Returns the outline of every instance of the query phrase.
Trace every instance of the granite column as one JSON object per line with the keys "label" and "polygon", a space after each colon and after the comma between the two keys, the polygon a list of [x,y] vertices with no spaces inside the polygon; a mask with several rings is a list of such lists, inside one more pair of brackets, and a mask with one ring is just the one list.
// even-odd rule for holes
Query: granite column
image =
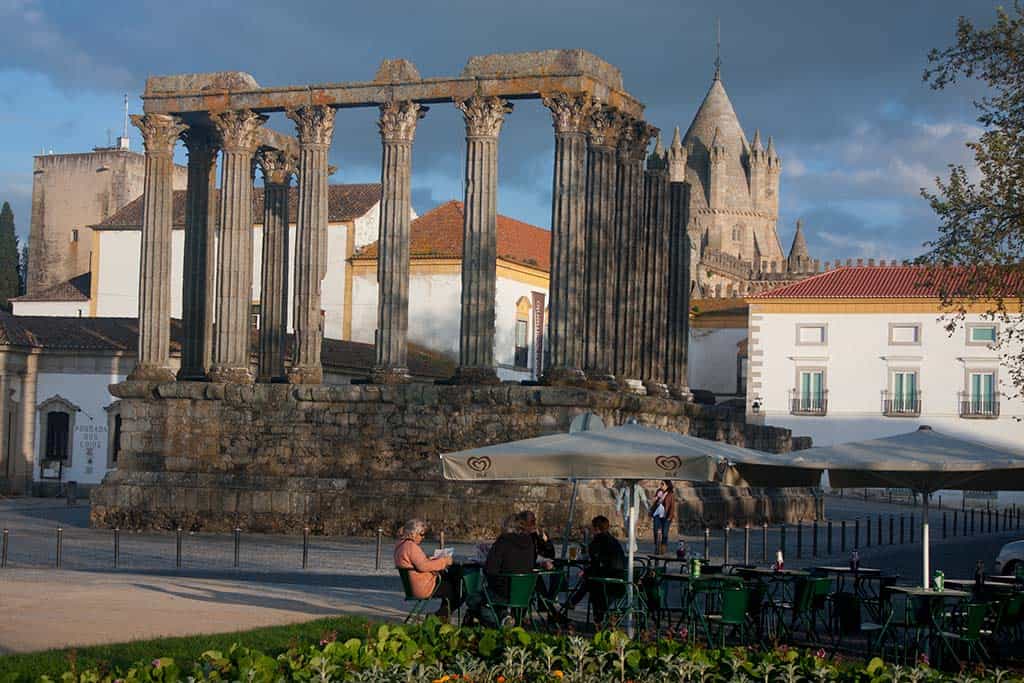
{"label": "granite column", "polygon": [[552,197],[550,293],[548,335],[548,363],[543,379],[550,384],[578,384],[583,382],[583,318],[584,232],[586,223],[586,175],[587,149],[586,130],[596,104],[591,96],[560,93],[543,97],[543,104],[551,110],[555,135],[555,148]]}
{"label": "granite column", "polygon": [[176,141],[186,126],[176,117],[160,114],[133,115],[132,120],[142,133],[145,149],[145,165],[139,289],[139,337],[137,365],[128,378],[133,380],[154,381],[174,381],[174,374],[170,368],[170,307],[173,206],[173,152]]}
{"label": "granite column", "polygon": [[671,394],[676,398],[685,399],[690,397],[687,379],[687,364],[689,317],[689,240],[687,229],[689,186],[684,182],[669,182],[669,207],[667,313],[665,371],[665,380]]}
{"label": "granite column", "polygon": [[665,379],[665,335],[667,324],[666,296],[667,292],[668,202],[668,178],[667,163],[660,141],[655,150],[648,158],[644,181],[645,223],[645,248],[643,304],[643,349],[641,378],[648,394],[663,396],[667,394]]}
{"label": "granite column", "polygon": [[382,142],[381,189],[377,271],[378,291],[378,308],[375,365],[371,374],[373,381],[380,383],[397,383],[409,381],[407,354],[409,287],[409,240],[411,205],[411,156],[417,121],[425,115],[427,108],[411,101],[392,101],[381,105],[378,124]]}
{"label": "granite column", "polygon": [[497,235],[498,136],[505,116],[513,107],[504,99],[497,97],[474,96],[455,103],[463,113],[466,127],[465,191],[461,283],[460,362],[455,380],[462,383],[498,383],[494,355]]}
{"label": "granite column", "polygon": [[183,338],[181,367],[178,373],[179,380],[206,380],[212,360],[216,257],[215,236],[217,203],[213,201],[216,185],[216,162],[219,143],[214,132],[208,128],[192,126],[181,135],[188,152],[188,169],[185,212],[185,234],[184,239],[182,313]]}
{"label": "granite column", "polygon": [[295,122],[299,140],[298,187],[298,200],[293,318],[295,338],[292,366],[288,373],[288,381],[295,384],[319,384],[323,382],[321,351],[323,335],[323,322],[321,310],[321,288],[327,266],[328,178],[328,153],[334,131],[335,109],[325,105],[310,105],[286,111],[286,115]]}
{"label": "granite column", "polygon": [[253,158],[258,146],[258,131],[268,117],[246,110],[229,110],[209,116],[220,135],[222,154],[220,206],[220,238],[218,254],[217,308],[214,357],[209,379],[218,382],[250,383],[254,380],[249,361],[249,337],[252,296],[253,220]]}
{"label": "granite column", "polygon": [[294,174],[294,163],[284,151],[264,149],[259,153],[258,158],[264,179],[264,201],[260,301],[260,321],[258,348],[257,379],[261,382],[282,382],[287,380],[285,368],[285,343],[287,327],[289,252],[289,191],[291,178]]}

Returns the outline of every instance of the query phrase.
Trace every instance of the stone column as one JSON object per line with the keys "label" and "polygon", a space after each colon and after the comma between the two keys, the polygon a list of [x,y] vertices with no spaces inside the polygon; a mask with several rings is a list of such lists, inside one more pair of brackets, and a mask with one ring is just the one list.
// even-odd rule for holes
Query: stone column
{"label": "stone column", "polygon": [[688,331],[689,327],[689,240],[687,229],[689,186],[684,182],[669,182],[669,205],[667,316],[665,372],[665,380],[671,393],[675,398],[690,399],[687,378]]}
{"label": "stone column", "polygon": [[172,381],[175,375],[170,368],[170,305],[173,205],[173,153],[176,140],[186,126],[176,117],[160,114],[132,115],[132,120],[142,133],[145,149],[145,166],[139,290],[139,339],[137,364],[128,379],[147,381]]}
{"label": "stone column", "polygon": [[12,485],[26,495],[31,494],[36,451],[35,445],[38,387],[38,366],[40,355],[31,353],[26,355],[26,363],[22,380],[21,404],[20,453],[20,458],[14,464],[11,470],[12,479],[23,478],[23,484],[20,488]]}
{"label": "stone column", "polygon": [[592,114],[588,134],[588,148],[586,192],[587,198],[587,218],[585,236],[585,273],[584,296],[585,336],[584,368],[588,379],[604,388],[613,388],[614,382],[612,342],[614,337],[614,310],[617,246],[615,237],[617,156],[616,149],[622,127],[621,114],[604,106]]}
{"label": "stone column", "polygon": [[460,362],[455,380],[461,383],[498,383],[494,357],[497,240],[496,236],[498,153],[498,137],[505,115],[513,110],[511,104],[499,97],[473,96],[455,104],[463,112],[466,128],[465,193],[461,282]]}
{"label": "stone column", "polygon": [[183,331],[182,357],[178,380],[206,380],[212,359],[213,321],[215,293],[214,280],[216,255],[215,236],[217,202],[211,201],[216,187],[216,162],[219,145],[216,135],[209,128],[191,127],[180,135],[188,151],[188,173],[186,197],[183,267],[182,323]]}
{"label": "stone column", "polygon": [[413,101],[383,103],[378,124],[382,142],[381,198],[379,228],[377,276],[378,284],[378,317],[376,343],[376,362],[370,377],[377,383],[397,383],[409,381],[407,354],[409,267],[409,241],[411,198],[411,154],[417,121],[425,115],[427,109]]}
{"label": "stone column", "polygon": [[285,363],[285,341],[287,329],[288,284],[287,280],[289,260],[288,240],[289,226],[289,188],[291,179],[295,172],[294,163],[284,151],[264,149],[259,153],[258,158],[264,179],[264,206],[261,274],[260,319],[257,380],[261,382],[286,382]]}
{"label": "stone column", "polygon": [[583,382],[583,287],[584,259],[583,240],[586,216],[585,196],[587,151],[586,130],[596,103],[590,95],[557,94],[543,97],[543,104],[551,110],[555,132],[555,148],[552,198],[550,291],[548,335],[548,365],[542,378],[549,384],[579,384]]}
{"label": "stone column", "polygon": [[660,142],[648,159],[644,182],[645,220],[645,257],[643,267],[644,280],[643,299],[643,348],[641,377],[648,394],[663,396],[667,395],[664,374],[666,317],[667,267],[667,229],[668,225],[667,204],[668,177],[667,163]]}
{"label": "stone column", "polygon": [[253,204],[252,199],[253,175],[253,157],[258,146],[258,131],[268,117],[247,110],[231,110],[209,115],[220,136],[222,151],[221,187],[219,212],[220,238],[218,253],[218,269],[214,358],[210,374],[211,381],[221,382],[250,383],[254,380],[249,361],[252,284]]}
{"label": "stone column", "polygon": [[292,366],[288,373],[289,382],[297,384],[320,384],[323,380],[321,349],[323,334],[323,323],[321,311],[321,287],[327,268],[328,172],[327,157],[334,130],[335,109],[322,105],[312,105],[286,111],[286,115],[295,122],[300,146],[295,274],[294,311],[293,319],[295,334],[295,341]]}

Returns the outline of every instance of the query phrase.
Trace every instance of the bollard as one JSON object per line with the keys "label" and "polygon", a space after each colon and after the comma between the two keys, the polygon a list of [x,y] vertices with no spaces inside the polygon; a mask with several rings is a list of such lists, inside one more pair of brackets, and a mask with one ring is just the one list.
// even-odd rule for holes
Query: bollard
{"label": "bollard", "polygon": [[871,519],[868,515],[865,520],[865,547],[871,547],[872,526]]}
{"label": "bollard", "polygon": [[888,503],[891,505],[893,502],[893,494],[892,489],[889,489],[888,494]]}
{"label": "bollard", "polygon": [[830,518],[827,522],[826,554],[831,556],[833,552],[833,522]]}
{"label": "bollard", "polygon": [[796,555],[797,559],[801,559],[803,555],[803,532],[802,519],[798,520],[796,530]]}
{"label": "bollard", "polygon": [[903,545],[905,541],[905,517],[902,513],[899,518],[899,544]]}
{"label": "bollard", "polygon": [[992,533],[992,526],[993,510],[989,506],[987,514],[988,521],[987,526],[987,533]]}
{"label": "bollard", "polygon": [[307,569],[308,561],[310,528],[307,526],[303,528],[302,566],[302,569]]}
{"label": "bollard", "polygon": [[1015,506],[1016,514],[1016,529],[1020,531],[1021,525],[1021,509]]}
{"label": "bollard", "polygon": [[876,545],[881,546],[884,544],[883,538],[883,518],[881,512],[877,518],[876,541]]}
{"label": "bollard", "polygon": [[765,521],[762,525],[762,562],[768,562],[768,525]]}
{"label": "bollard", "polygon": [[787,554],[786,547],[786,524],[784,523],[780,525],[780,548],[782,552],[784,559]]}
{"label": "bollard", "polygon": [[182,559],[182,528],[178,527],[176,531],[176,567],[179,568],[181,567]]}
{"label": "bollard", "polygon": [[941,495],[939,496],[938,497],[938,507],[941,511],[943,509],[942,504],[942,499]]}
{"label": "bollard", "polygon": [[957,538],[958,532],[958,511],[955,507],[953,510],[952,524],[951,527],[952,536]]}
{"label": "bollard", "polygon": [[240,552],[240,539],[241,529],[237,525],[234,529],[234,541],[233,564],[234,568],[239,568]]}
{"label": "bollard", "polygon": [[912,512],[910,516],[909,529],[909,543],[914,545],[915,539],[915,526],[916,528],[915,520],[915,516]]}
{"label": "bollard", "polygon": [[853,549],[860,549],[860,519],[855,517],[854,524],[854,530]]}
{"label": "bollard", "polygon": [[723,567],[729,564],[729,547],[730,529],[730,525],[726,524],[723,528]]}
{"label": "bollard", "polygon": [[383,529],[378,527],[376,538],[375,563],[375,570],[381,570],[382,554],[382,543]]}
{"label": "bollard", "polygon": [[892,514],[890,514],[889,519],[889,544],[890,546],[894,544],[894,518]]}
{"label": "bollard", "polygon": [[942,518],[942,525],[941,538],[946,540],[947,536],[947,515],[946,511],[943,511]]}
{"label": "bollard", "polygon": [[9,530],[5,527],[2,531],[2,547],[0,547],[0,568],[6,568],[7,564],[9,537]]}
{"label": "bollard", "polygon": [[440,548],[443,549],[445,548],[445,531],[441,530],[443,531],[440,531],[439,536]]}
{"label": "bollard", "polygon": [[115,527],[113,537],[114,541],[113,560],[113,564],[114,568],[118,568],[119,564],[120,531],[118,527]]}
{"label": "bollard", "polygon": [[818,553],[818,535],[819,527],[818,520],[814,519],[812,526],[812,557],[817,559]]}
{"label": "bollard", "polygon": [[704,534],[704,558],[705,562],[710,562],[710,529],[707,527],[705,527]]}
{"label": "bollard", "polygon": [[749,566],[750,564],[750,527],[749,523],[744,526],[744,565]]}
{"label": "bollard", "polygon": [[58,526],[56,536],[56,568],[61,568],[62,556],[63,528]]}
{"label": "bollard", "polygon": [[973,536],[975,535],[975,510],[973,507],[970,511],[970,535]]}
{"label": "bollard", "polygon": [[842,520],[841,525],[840,552],[845,554],[847,545],[847,537],[846,528],[847,524],[846,520]]}

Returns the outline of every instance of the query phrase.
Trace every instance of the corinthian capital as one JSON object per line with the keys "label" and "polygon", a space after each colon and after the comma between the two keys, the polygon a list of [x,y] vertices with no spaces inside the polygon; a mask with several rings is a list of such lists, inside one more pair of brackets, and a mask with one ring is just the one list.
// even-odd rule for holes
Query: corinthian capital
{"label": "corinthian capital", "polygon": [[414,138],[417,121],[424,117],[428,108],[412,101],[389,101],[380,105],[380,114],[378,125],[382,140],[388,142],[400,142],[411,143]]}
{"label": "corinthian capital", "polygon": [[556,133],[576,133],[585,132],[591,115],[598,103],[592,96],[585,94],[556,93],[552,95],[542,95],[542,101],[545,107],[551,110],[553,123]]}
{"label": "corinthian capital", "polygon": [[265,185],[288,185],[292,176],[296,173],[296,164],[294,158],[283,151],[265,148],[260,150],[256,157],[264,177]]}
{"label": "corinthian capital", "polygon": [[243,152],[254,153],[259,145],[259,137],[258,132],[263,124],[267,121],[268,117],[249,110],[229,110],[210,114],[210,118],[218,133],[223,150],[227,152]]}
{"label": "corinthian capital", "polygon": [[624,160],[639,162],[644,160],[651,139],[659,132],[657,128],[641,120],[630,118],[623,127],[618,146],[619,156]]}
{"label": "corinthian capital", "polygon": [[623,115],[616,110],[608,107],[601,107],[592,113],[587,131],[590,143],[594,146],[611,147],[616,147],[622,132],[624,122]]}
{"label": "corinthian capital", "polygon": [[499,96],[484,97],[474,95],[468,98],[460,100],[455,100],[455,106],[464,113],[467,136],[474,137],[498,137],[505,115],[511,112],[513,108],[512,104]]}
{"label": "corinthian capital", "polygon": [[131,115],[132,123],[141,131],[146,152],[151,155],[173,156],[173,150],[178,137],[188,127],[177,117],[164,114],[151,114]]}
{"label": "corinthian capital", "polygon": [[317,145],[327,146],[331,144],[335,120],[335,109],[325,105],[309,105],[297,108],[289,109],[285,112],[287,117],[295,122],[300,144],[304,146]]}
{"label": "corinthian capital", "polygon": [[181,139],[187,148],[190,159],[194,157],[212,158],[217,152],[220,146],[219,137],[214,131],[207,127],[190,126],[179,135]]}

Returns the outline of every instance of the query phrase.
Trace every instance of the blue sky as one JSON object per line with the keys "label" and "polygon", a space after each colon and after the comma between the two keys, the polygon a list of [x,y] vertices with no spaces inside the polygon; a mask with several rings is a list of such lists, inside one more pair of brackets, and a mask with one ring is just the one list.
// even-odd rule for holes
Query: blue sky
{"label": "blue sky", "polygon": [[[647,105],[647,119],[670,135],[674,125],[686,129],[709,85],[713,69],[715,17],[722,19],[722,78],[749,138],[756,128],[774,136],[783,164],[779,233],[787,250],[797,217],[803,219],[812,255],[824,259],[855,257],[905,258],[920,253],[922,243],[934,235],[935,219],[918,192],[951,163],[969,160],[963,142],[980,134],[970,102],[982,92],[973,84],[935,93],[920,80],[928,49],[952,43],[957,15],[965,14],[986,25],[994,18],[996,2],[862,0],[858,2],[563,2],[556,0],[353,3],[349,2],[142,0],[0,0],[0,21],[7,44],[0,59],[0,199],[11,202],[21,237],[27,236],[34,154],[85,151],[119,134],[123,93],[129,93],[132,112],[141,110],[140,95],[147,75],[224,70],[248,71],[263,85],[370,80],[382,58],[410,58],[423,76],[458,74],[469,55],[551,48],[586,48],[621,68],[627,90]],[[507,119],[500,147],[499,211],[542,226],[549,225],[553,143],[549,116],[538,102],[521,102]],[[463,127],[455,107],[435,105],[420,124],[414,153],[413,200],[419,213],[461,194]],[[345,110],[339,113],[330,160],[339,167],[335,182],[377,181],[380,145],[373,110]],[[278,114],[273,126],[291,133],[290,123]],[[132,130],[132,147],[141,150],[139,136]]]}

